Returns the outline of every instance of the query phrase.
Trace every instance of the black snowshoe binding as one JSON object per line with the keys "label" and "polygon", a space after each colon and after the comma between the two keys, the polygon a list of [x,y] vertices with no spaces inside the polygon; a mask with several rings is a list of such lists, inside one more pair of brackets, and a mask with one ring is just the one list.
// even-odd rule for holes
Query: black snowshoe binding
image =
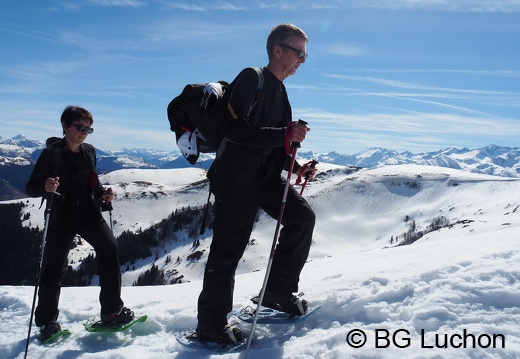
{"label": "black snowshoe binding", "polygon": [[133,311],[126,307],[122,307],[117,311],[109,314],[101,315],[101,325],[109,327],[117,327],[122,326],[131,322],[135,319],[135,315],[134,315]]}
{"label": "black snowshoe binding", "polygon": [[242,333],[239,327],[235,325],[230,324],[226,324],[222,329],[218,330],[206,330],[202,328],[198,327],[191,337],[194,339],[205,342],[213,342],[226,345],[229,344],[235,344],[243,341]]}
{"label": "black snowshoe binding", "polygon": [[61,331],[61,327],[59,323],[56,321],[51,321],[41,326],[40,328],[41,340],[45,340],[52,337],[54,335]]}
{"label": "black snowshoe binding", "polygon": [[[293,293],[284,293],[267,289],[266,289],[263,300],[261,304],[262,306],[290,314],[292,316],[300,316],[306,314],[308,310],[308,304],[306,300],[301,297],[305,294],[301,293],[295,296]],[[258,304],[259,296],[252,298],[252,303]]]}

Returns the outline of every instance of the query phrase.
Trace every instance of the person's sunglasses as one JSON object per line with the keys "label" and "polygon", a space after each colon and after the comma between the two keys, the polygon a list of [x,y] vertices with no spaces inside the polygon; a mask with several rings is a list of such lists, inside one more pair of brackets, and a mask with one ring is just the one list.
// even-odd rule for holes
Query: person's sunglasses
{"label": "person's sunglasses", "polygon": [[85,130],[88,134],[92,134],[94,130],[95,129],[89,126],[85,126],[81,124],[74,124],[74,123],[70,125],[72,125],[80,132],[85,132]]}
{"label": "person's sunglasses", "polygon": [[298,58],[300,58],[307,59],[308,54],[304,51],[299,49],[297,49],[285,44],[278,44],[281,46],[287,48],[296,52]]}

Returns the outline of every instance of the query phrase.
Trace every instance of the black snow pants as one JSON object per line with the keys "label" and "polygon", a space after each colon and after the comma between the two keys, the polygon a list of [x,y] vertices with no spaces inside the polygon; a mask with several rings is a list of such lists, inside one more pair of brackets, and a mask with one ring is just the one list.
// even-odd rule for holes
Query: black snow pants
{"label": "black snow pants", "polygon": [[61,288],[67,262],[68,254],[75,235],[79,235],[92,246],[95,251],[99,274],[101,314],[107,314],[115,311],[124,303],[121,299],[121,276],[117,242],[105,220],[97,210],[86,211],[85,216],[76,216],[74,220],[61,220],[57,225],[49,227],[47,236],[43,268],[42,270],[38,295],[38,303],[35,313],[35,322],[38,327],[50,321],[57,320],[59,312],[58,307]]}
{"label": "black snow pants", "polygon": [[[262,209],[270,216],[277,220],[279,213],[286,180],[278,176],[259,186],[243,185],[238,184],[230,190],[224,200],[216,199],[215,212],[214,234],[204,275],[203,288],[198,301],[198,326],[206,330],[219,330],[227,324],[227,315],[232,309],[235,271],[249,241],[258,207]],[[315,222],[315,214],[306,201],[294,188],[290,187],[287,196],[280,234],[274,256],[267,287],[284,292],[297,292],[300,275],[308,256]]]}

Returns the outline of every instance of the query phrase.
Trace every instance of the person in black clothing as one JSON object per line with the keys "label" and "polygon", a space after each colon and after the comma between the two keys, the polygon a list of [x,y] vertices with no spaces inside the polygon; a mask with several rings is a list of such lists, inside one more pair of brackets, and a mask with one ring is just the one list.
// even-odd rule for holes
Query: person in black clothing
{"label": "person in black clothing", "polygon": [[[242,340],[240,328],[227,322],[227,315],[232,309],[235,271],[248,243],[258,208],[260,208],[273,218],[277,219],[286,182],[280,172],[290,164],[290,143],[303,141],[309,128],[300,123],[292,121],[292,114],[283,80],[294,74],[307,58],[306,47],[309,38],[302,30],[291,24],[282,24],[273,28],[267,39],[268,64],[263,70],[264,85],[261,93],[257,95],[258,75],[254,69],[243,70],[235,79],[228,105],[224,128],[224,139],[208,174],[211,190],[215,197],[215,213],[214,233],[204,274],[203,287],[198,300],[198,324],[196,333],[199,340],[223,343],[231,343]],[[309,205],[295,189],[290,187],[286,201],[281,230],[273,261],[262,305],[297,315],[305,314],[308,306],[307,301],[292,294],[297,291],[300,275],[309,253],[315,221],[315,214]],[[294,163],[293,172],[314,178],[316,169]]]}
{"label": "person in black clothing", "polygon": [[32,197],[45,197],[51,205],[44,260],[38,294],[38,303],[35,313],[35,321],[44,339],[61,330],[60,325],[57,321],[59,312],[58,306],[62,282],[68,260],[68,254],[74,237],[77,233],[94,248],[99,271],[101,318],[106,325],[119,325],[129,323],[134,317],[134,313],[123,305],[121,297],[121,276],[117,242],[102,215],[100,204],[111,204],[114,194],[111,188],[106,189],[100,184],[96,170],[96,154],[93,146],[84,142],[89,134],[93,133],[93,118],[90,112],[83,108],[75,106],[69,106],[62,112],[61,121],[64,137],[49,139],[34,168],[26,187],[27,194]]}

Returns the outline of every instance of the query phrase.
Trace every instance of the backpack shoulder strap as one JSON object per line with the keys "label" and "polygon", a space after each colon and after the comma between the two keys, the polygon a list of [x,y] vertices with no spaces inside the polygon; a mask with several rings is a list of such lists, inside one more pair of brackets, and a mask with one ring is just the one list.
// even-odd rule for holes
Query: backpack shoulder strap
{"label": "backpack shoulder strap", "polygon": [[96,172],[96,156],[94,147],[90,144],[84,143],[82,147],[85,157],[89,165],[89,166],[93,172]]}
{"label": "backpack shoulder strap", "polygon": [[[233,81],[230,87],[231,89],[235,83],[235,82],[240,75],[241,74],[245,71],[249,70],[250,69],[254,70],[257,74],[258,78],[257,87],[257,89],[253,105],[251,108],[255,106],[259,99],[263,90],[264,82],[263,70],[261,68],[257,67],[248,67],[241,71],[241,72]],[[238,117],[235,112],[230,103],[228,101],[227,109],[231,115],[234,119],[237,119]],[[229,94],[230,93],[232,92],[228,90]],[[227,99],[229,100],[229,96]]]}
{"label": "backpack shoulder strap", "polygon": [[[46,140],[46,149],[43,151],[49,151],[51,159],[51,176],[56,177],[58,176],[58,170],[63,154],[63,147],[62,138],[56,137],[51,137]],[[49,198],[52,198],[52,195],[43,195],[41,200],[40,209],[47,198],[47,206],[51,205],[50,204]]]}
{"label": "backpack shoulder strap", "polygon": [[51,172],[52,176],[56,177],[58,172],[59,167],[62,159],[64,145],[62,141],[64,139],[57,137],[52,137],[47,139],[46,143],[47,147],[51,154],[52,162]]}
{"label": "backpack shoulder strap", "polygon": [[263,71],[261,68],[257,67],[250,67],[252,68],[257,72],[258,78],[258,84],[257,89],[260,93],[263,89],[264,81],[263,73]]}

